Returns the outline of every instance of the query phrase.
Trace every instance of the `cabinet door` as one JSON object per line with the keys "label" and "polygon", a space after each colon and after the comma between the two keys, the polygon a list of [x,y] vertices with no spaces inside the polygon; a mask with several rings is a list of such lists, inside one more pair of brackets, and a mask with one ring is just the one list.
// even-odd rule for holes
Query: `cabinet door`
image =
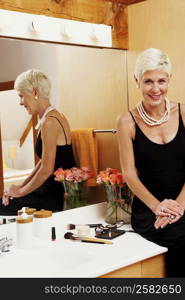
{"label": "cabinet door", "polygon": [[101,276],[103,278],[153,278],[164,278],[166,273],[165,270],[165,259],[164,254],[161,254],[142,261],[125,267],[119,269]]}

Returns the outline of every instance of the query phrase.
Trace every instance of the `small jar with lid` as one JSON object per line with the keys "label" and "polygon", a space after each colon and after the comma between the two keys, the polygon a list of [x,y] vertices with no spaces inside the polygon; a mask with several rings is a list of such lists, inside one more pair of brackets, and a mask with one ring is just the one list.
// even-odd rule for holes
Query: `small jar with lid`
{"label": "small jar with lid", "polygon": [[19,209],[17,213],[19,214],[17,215],[22,215],[25,211],[28,215],[33,216],[33,213],[37,210],[35,208],[23,207],[20,211]]}
{"label": "small jar with lid", "polygon": [[52,217],[52,211],[48,210],[40,209],[42,210],[34,212],[33,217],[34,215],[33,226],[33,232],[34,236],[44,238],[51,238]]}
{"label": "small jar with lid", "polygon": [[25,213],[22,214],[17,217],[16,218],[16,244],[18,248],[29,249],[33,247],[33,217],[28,215]]}

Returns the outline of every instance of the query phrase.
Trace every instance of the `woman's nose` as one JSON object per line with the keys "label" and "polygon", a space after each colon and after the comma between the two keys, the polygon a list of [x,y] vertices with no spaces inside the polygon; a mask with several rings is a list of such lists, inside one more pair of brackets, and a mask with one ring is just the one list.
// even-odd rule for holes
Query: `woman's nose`
{"label": "woman's nose", "polygon": [[152,91],[157,92],[160,90],[159,85],[157,84],[153,84],[152,89]]}

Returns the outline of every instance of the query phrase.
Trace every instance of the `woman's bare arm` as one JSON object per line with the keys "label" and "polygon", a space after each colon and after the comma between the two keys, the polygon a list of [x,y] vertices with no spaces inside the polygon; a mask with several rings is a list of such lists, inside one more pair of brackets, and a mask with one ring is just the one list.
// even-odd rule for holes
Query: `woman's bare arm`
{"label": "woman's bare arm", "polygon": [[36,173],[40,167],[41,165],[41,160],[39,160],[33,170],[27,178],[21,183],[20,187],[22,187],[26,185],[33,177]]}
{"label": "woman's bare arm", "polygon": [[57,140],[59,129],[59,125],[57,121],[53,118],[47,118],[44,123],[41,130],[42,142],[43,147],[42,158],[35,173],[34,173],[32,177],[28,182],[18,189],[11,187],[13,188],[9,190],[9,195],[13,197],[18,197],[26,195],[39,187],[46,181],[49,176],[53,174],[55,161],[56,151]]}

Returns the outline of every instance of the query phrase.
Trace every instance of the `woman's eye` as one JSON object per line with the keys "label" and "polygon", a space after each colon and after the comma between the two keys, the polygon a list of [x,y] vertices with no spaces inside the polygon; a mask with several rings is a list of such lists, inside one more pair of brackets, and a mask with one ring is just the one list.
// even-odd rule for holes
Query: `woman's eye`
{"label": "woman's eye", "polygon": [[143,83],[150,84],[153,82],[151,80],[147,80]]}

